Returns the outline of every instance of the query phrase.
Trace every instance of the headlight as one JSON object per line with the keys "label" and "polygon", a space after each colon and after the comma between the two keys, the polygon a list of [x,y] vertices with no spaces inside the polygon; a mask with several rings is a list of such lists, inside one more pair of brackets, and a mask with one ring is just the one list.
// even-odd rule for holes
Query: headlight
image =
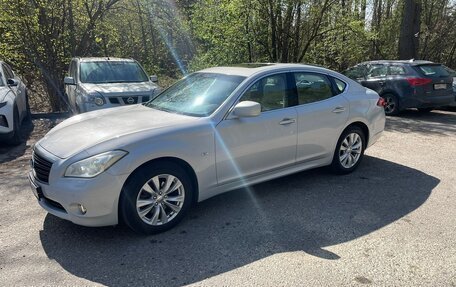
{"label": "headlight", "polygon": [[96,155],[82,160],[74,163],[67,167],[65,173],[65,177],[70,177],[91,178],[96,176],[103,172],[127,154],[126,151],[119,150],[115,150]]}
{"label": "headlight", "polygon": [[101,106],[105,104],[105,101],[103,96],[98,92],[93,92],[83,97],[84,101],[84,102],[88,103],[95,104],[98,106]]}

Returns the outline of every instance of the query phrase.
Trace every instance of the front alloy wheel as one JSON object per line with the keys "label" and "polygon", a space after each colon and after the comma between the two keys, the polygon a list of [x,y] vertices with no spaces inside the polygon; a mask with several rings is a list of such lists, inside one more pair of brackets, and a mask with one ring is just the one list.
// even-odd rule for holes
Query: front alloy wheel
{"label": "front alloy wheel", "polygon": [[136,232],[144,234],[152,234],[165,231],[173,227],[180,222],[190,208],[194,200],[194,195],[192,182],[190,176],[184,168],[174,162],[164,161],[154,161],[139,168],[132,174],[124,185],[120,196],[119,205],[119,216],[124,223]]}
{"label": "front alloy wheel", "polygon": [[179,213],[183,206],[185,199],[185,190],[183,185],[179,179],[172,175],[168,174],[161,174],[156,176],[155,176],[145,183],[138,194],[136,202],[137,213],[144,222],[153,226],[157,226],[165,224],[174,219]]}

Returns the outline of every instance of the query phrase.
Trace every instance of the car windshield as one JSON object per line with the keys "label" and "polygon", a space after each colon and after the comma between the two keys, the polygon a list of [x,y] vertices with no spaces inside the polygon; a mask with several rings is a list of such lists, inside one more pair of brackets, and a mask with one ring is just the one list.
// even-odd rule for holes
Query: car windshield
{"label": "car windshield", "polygon": [[91,62],[81,62],[80,67],[80,81],[84,83],[113,83],[136,82],[143,82],[148,81],[148,77],[138,63],[130,61],[95,61]]}
{"label": "car windshield", "polygon": [[207,116],[213,113],[228,97],[245,78],[241,76],[224,75],[213,73],[194,73],[179,81],[163,92],[155,98],[144,104],[149,107],[174,113],[184,114],[197,117]]}

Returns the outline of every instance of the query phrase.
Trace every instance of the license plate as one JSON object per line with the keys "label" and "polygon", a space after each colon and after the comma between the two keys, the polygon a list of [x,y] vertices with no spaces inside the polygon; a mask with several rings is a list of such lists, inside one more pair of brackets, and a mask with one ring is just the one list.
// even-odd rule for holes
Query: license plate
{"label": "license plate", "polygon": [[33,180],[29,174],[29,180],[31,189],[36,198],[39,200],[43,197],[43,193],[40,186],[36,184]]}
{"label": "license plate", "polygon": [[445,84],[434,84],[434,88],[435,90],[446,89],[447,87],[447,85]]}

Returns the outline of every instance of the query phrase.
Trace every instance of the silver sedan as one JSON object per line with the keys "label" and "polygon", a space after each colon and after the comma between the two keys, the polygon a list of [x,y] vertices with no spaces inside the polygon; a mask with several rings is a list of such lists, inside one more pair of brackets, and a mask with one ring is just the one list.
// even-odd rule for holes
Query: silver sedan
{"label": "silver sedan", "polygon": [[308,169],[329,165],[336,173],[343,174],[354,171],[360,164],[365,150],[380,137],[385,125],[384,102],[375,92],[365,88],[341,74],[319,67],[295,64],[253,64],[230,67],[217,67],[190,74],[147,103],[91,112],[75,116],[59,124],[35,145],[29,177],[33,191],[40,205],[50,213],[80,225],[93,226],[117,225],[120,219],[137,232],[149,234],[164,231],[176,225],[185,215],[193,204],[224,192]]}

